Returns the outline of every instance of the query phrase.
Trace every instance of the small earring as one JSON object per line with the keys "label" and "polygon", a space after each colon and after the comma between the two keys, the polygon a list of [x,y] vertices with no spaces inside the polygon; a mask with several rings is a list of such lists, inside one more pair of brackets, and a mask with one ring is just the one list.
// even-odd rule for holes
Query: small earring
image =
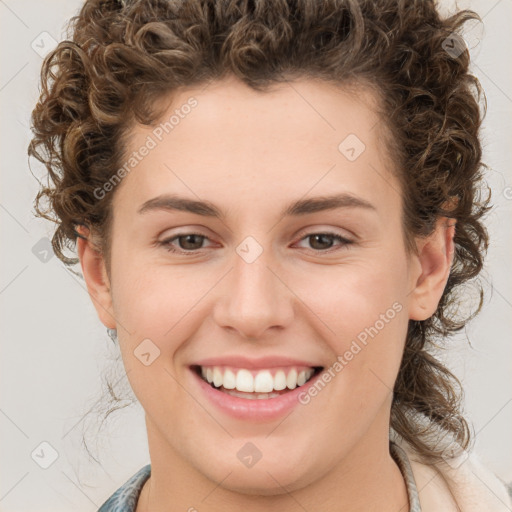
{"label": "small earring", "polygon": [[117,341],[117,329],[107,328],[107,333],[108,335],[111,339],[113,343],[116,343]]}

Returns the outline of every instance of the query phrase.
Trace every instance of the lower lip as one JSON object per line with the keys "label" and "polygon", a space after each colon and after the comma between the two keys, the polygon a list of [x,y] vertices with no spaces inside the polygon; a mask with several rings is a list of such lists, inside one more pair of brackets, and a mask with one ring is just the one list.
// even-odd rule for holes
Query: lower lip
{"label": "lower lip", "polygon": [[238,419],[254,421],[271,421],[290,414],[293,409],[301,404],[298,396],[307,391],[310,385],[314,383],[321,373],[320,372],[308,381],[306,385],[301,386],[277,397],[265,399],[246,399],[233,396],[221,391],[219,391],[203,380],[195,371],[191,369],[193,375],[207,398],[218,408],[225,413]]}

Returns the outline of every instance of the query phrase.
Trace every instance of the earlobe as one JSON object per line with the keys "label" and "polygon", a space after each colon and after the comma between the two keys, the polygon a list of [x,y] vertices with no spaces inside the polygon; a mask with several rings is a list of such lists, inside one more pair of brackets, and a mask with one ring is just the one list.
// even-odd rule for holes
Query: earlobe
{"label": "earlobe", "polygon": [[86,285],[90,296],[101,322],[108,328],[116,328],[116,323],[113,313],[111,288],[105,266],[104,258],[91,240],[90,231],[84,226],[80,226],[76,228],[80,235],[77,239],[77,251]]}
{"label": "earlobe", "polygon": [[449,277],[454,255],[455,220],[444,217],[437,220],[435,231],[426,238],[417,241],[418,252],[415,257],[419,263],[420,272],[415,281],[409,309],[409,318],[413,320],[425,320],[431,317],[436,311]]}

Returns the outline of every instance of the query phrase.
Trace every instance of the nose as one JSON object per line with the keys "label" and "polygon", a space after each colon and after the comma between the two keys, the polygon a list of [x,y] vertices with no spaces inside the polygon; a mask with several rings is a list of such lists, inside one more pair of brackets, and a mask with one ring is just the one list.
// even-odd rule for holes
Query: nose
{"label": "nose", "polygon": [[223,288],[219,290],[219,297],[214,309],[214,319],[217,325],[223,328],[237,333],[240,337],[250,340],[258,340],[268,335],[267,331],[278,331],[290,325],[293,320],[293,294],[286,285],[275,266],[266,256],[267,250],[263,252],[256,261],[249,263],[236,254],[234,260],[234,267],[226,277]]}

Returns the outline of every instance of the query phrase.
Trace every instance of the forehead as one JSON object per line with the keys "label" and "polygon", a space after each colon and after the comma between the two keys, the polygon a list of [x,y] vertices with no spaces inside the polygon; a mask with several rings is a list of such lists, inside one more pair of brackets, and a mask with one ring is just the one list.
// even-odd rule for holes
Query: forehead
{"label": "forehead", "polygon": [[[261,197],[261,203],[295,199],[312,191],[315,195],[330,194],[334,188],[362,196],[369,201],[393,200],[389,193],[397,195],[398,185],[393,175],[383,137],[382,121],[376,112],[377,100],[369,90],[347,91],[328,83],[312,80],[302,80],[274,85],[267,92],[255,91],[233,77],[204,86],[184,89],[166,98],[168,109],[153,127],[137,125],[132,128],[124,161],[132,160],[128,175],[124,178],[119,195],[130,194],[130,202],[139,204],[164,192],[176,192],[234,203],[238,198],[247,208],[254,197]],[[133,154],[143,152],[145,156],[134,159]]]}

